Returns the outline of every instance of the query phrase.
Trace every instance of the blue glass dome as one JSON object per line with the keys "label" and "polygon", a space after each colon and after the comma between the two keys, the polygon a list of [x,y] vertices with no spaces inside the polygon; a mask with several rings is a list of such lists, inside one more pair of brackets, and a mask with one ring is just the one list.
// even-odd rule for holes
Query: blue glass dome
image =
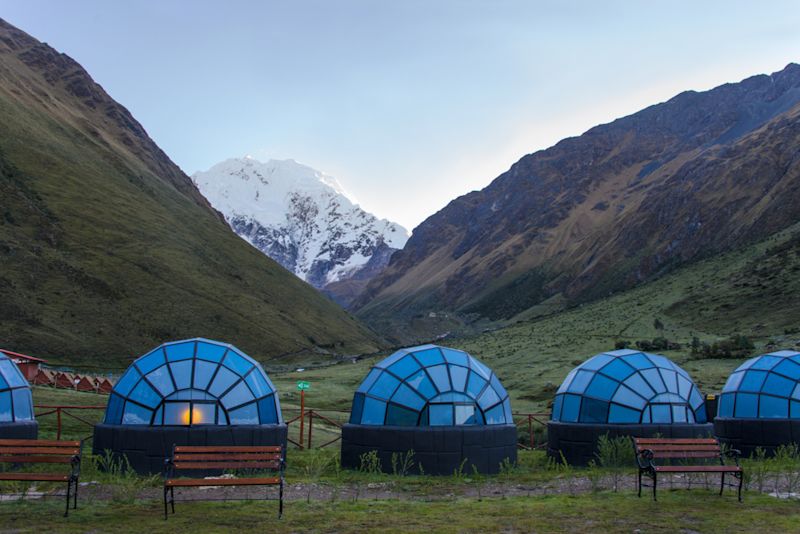
{"label": "blue glass dome", "polygon": [[245,425],[282,423],[280,404],[274,387],[260,364],[231,345],[199,338],[164,344],[134,361],[112,389],[105,416],[105,424],[142,425]]}
{"label": "blue glass dome", "polygon": [[718,402],[718,417],[749,418],[800,418],[800,352],[785,350],[762,355],[748,360],[738,367],[728,378]]}
{"label": "blue glass dome", "polygon": [[512,423],[511,407],[507,393],[494,373],[486,366],[465,352],[433,345],[424,345],[400,350],[375,365],[361,384],[354,396],[350,422],[354,424],[373,425],[412,426],[495,425]]}
{"label": "blue glass dome", "polygon": [[706,423],[707,419],[703,397],[688,374],[664,356],[629,350],[619,350],[597,354],[570,372],[557,391],[553,406],[552,421],[579,423],[623,424]]}
{"label": "blue glass dome", "polygon": [[30,386],[15,363],[5,355],[0,352],[0,422],[30,421],[34,419],[33,405]]}

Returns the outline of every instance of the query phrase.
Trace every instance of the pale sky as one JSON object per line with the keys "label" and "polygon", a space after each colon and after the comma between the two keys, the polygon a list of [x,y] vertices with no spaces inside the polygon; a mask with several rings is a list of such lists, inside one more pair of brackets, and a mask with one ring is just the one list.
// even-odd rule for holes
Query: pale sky
{"label": "pale sky", "polygon": [[230,157],[249,155],[261,160],[290,158],[335,176],[366,210],[400,223],[410,229],[460,195],[484,186],[524,155],[690,89],[703,90],[755,74],[777,72],[790,62],[800,62],[800,2],[676,1],[662,2],[406,0],[224,1],[0,0],[0,17],[76,59],[118,101],[127,107],[171,158],[189,175]]}

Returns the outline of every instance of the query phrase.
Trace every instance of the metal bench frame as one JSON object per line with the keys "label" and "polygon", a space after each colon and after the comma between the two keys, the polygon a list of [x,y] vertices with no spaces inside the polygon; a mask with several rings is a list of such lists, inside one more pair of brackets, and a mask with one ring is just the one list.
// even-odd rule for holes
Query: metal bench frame
{"label": "metal bench frame", "polygon": [[77,502],[83,441],[37,440],[0,439],[0,463],[11,463],[15,468],[27,464],[70,464],[70,471],[66,473],[38,472],[29,472],[13,470],[0,473],[0,482],[12,481],[47,482],[67,482],[65,518],[69,514],[71,497],[73,501],[73,509],[77,509]]}
{"label": "metal bench frame", "polygon": [[[165,459],[164,480],[164,519],[168,519],[168,505],[171,505],[172,514],[175,514],[175,500],[174,491],[175,487],[186,487],[275,485],[279,485],[279,509],[278,518],[282,518],[283,510],[284,476],[286,463],[284,446],[177,446],[173,445],[172,457]],[[251,470],[251,469],[275,471],[278,476],[274,477],[224,479],[188,478],[177,478],[176,472],[192,471]]]}
{"label": "metal bench frame", "polygon": [[[738,500],[742,501],[743,470],[739,463],[740,451],[733,449],[722,451],[719,442],[716,438],[699,438],[695,439],[687,438],[678,439],[660,438],[633,438],[633,443],[638,469],[638,496],[641,497],[642,487],[653,487],[653,501],[657,500],[656,494],[658,473],[721,473],[719,496],[723,494],[725,486],[737,488]],[[655,459],[681,459],[685,460],[694,458],[699,459],[707,459],[714,458],[719,460],[719,465],[704,465],[662,466],[656,465]],[[732,474],[739,484],[725,482],[725,474]],[[652,479],[652,486],[643,484],[642,479],[643,474]],[[734,465],[724,463],[726,457],[734,460]]]}

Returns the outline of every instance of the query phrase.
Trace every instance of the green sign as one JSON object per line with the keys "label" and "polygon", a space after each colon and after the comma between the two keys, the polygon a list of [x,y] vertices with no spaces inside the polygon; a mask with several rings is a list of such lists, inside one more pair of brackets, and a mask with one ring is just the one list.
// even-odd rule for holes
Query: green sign
{"label": "green sign", "polygon": [[297,389],[301,391],[310,389],[310,383],[306,381],[298,381],[297,384]]}

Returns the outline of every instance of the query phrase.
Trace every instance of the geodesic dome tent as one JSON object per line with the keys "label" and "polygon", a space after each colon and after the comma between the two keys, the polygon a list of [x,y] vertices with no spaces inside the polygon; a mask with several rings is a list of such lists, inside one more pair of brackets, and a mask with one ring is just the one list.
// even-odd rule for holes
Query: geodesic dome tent
{"label": "geodesic dome tent", "polygon": [[800,443],[800,352],[785,350],[766,354],[747,360],[730,375],[718,400],[718,413],[714,421],[715,431],[721,441],[749,456],[759,446],[770,452],[782,444]]}
{"label": "geodesic dome tent", "polygon": [[548,424],[549,453],[558,458],[562,453],[569,463],[585,464],[594,457],[597,439],[607,432],[610,436],[629,435],[642,437],[659,434],[665,437],[691,437],[711,433],[711,425],[707,424],[704,398],[688,373],[664,356],[626,349],[602,353],[594,356],[570,372],[557,391],[554,399],[551,420]]}
{"label": "geodesic dome tent", "polygon": [[211,445],[215,444],[246,445],[286,445],[286,431],[276,390],[259,363],[231,345],[200,338],[164,344],[134,361],[114,386],[110,395],[103,424],[95,426],[94,450],[97,455],[107,449],[127,456],[130,463],[138,472],[161,472],[163,460],[171,452],[173,445]]}
{"label": "geodesic dome tent", "polygon": [[472,469],[472,465],[481,472],[497,472],[502,460],[516,461],[516,428],[513,422],[509,397],[496,375],[486,366],[466,352],[433,345],[426,345],[400,350],[375,365],[370,371],[354,395],[350,423],[344,427],[342,437],[342,466],[358,468],[362,454],[376,449],[384,467],[389,467],[393,453],[404,454],[413,449],[416,462],[422,465],[425,472],[451,474],[466,458],[466,469]]}
{"label": "geodesic dome tent", "polygon": [[36,439],[38,435],[38,424],[35,420],[31,391],[28,383],[15,363],[5,355],[0,352],[0,439]]}

